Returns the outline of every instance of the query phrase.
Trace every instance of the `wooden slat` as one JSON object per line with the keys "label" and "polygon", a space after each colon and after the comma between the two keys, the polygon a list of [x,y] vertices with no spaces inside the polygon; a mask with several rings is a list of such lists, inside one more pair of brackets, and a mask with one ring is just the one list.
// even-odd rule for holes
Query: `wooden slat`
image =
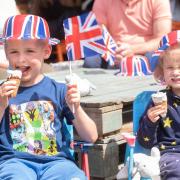
{"label": "wooden slat", "polygon": [[[147,90],[158,90],[163,88],[163,87],[157,84],[152,76],[140,77],[129,77],[115,76],[114,73],[118,71],[116,70],[92,69],[82,68],[75,68],[74,67],[73,72],[77,74],[82,78],[88,79],[91,82],[96,86],[97,90],[92,92],[93,93],[89,96],[83,97],[81,100],[82,105],[87,107],[100,107],[110,105],[114,104],[112,103],[120,104],[120,102],[124,102],[128,103],[133,101],[136,95],[142,91]],[[49,76],[60,82],[64,82],[65,76],[69,74],[69,69],[62,70],[62,68],[60,71],[46,74]]]}
{"label": "wooden slat", "polygon": [[173,31],[178,30],[180,30],[180,21],[172,21],[172,29]]}
{"label": "wooden slat", "polygon": [[[132,115],[132,110],[128,109],[130,111],[123,116],[123,110],[128,110],[126,109],[130,107],[132,108],[132,104],[134,99],[141,91],[148,90],[159,90],[163,88],[163,87],[157,84],[152,76],[136,77],[127,77],[117,76],[113,75],[119,70],[114,70],[96,69],[94,68],[90,69],[82,67],[81,61],[76,61],[79,63],[72,62],[72,71],[82,78],[88,79],[91,83],[95,85],[97,89],[93,91],[91,95],[81,98],[81,104],[84,109],[89,116],[93,119],[97,126],[99,138],[97,139],[103,139],[110,134],[118,132],[122,127],[123,123],[127,123],[131,119]],[[59,66],[59,71],[48,73],[47,75],[56,80],[60,82],[64,82],[65,76],[69,74],[69,61]],[[58,67],[55,68],[58,70]]]}

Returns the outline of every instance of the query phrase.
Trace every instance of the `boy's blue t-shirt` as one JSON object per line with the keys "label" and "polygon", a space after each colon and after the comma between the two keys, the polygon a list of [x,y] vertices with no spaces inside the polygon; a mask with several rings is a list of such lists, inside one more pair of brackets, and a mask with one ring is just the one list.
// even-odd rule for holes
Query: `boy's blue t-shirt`
{"label": "boy's blue t-shirt", "polygon": [[66,89],[67,89],[65,84],[57,82],[45,76],[39,83],[30,87],[20,87],[16,98],[12,98],[10,99],[8,108],[7,108],[0,124],[0,161],[3,160],[14,157],[19,158],[26,159],[34,161],[43,162],[50,161],[55,159],[64,157],[68,157],[63,147],[63,131],[64,133],[63,125],[63,121],[64,117],[70,125],[74,117],[72,113],[66,103],[65,98]]}

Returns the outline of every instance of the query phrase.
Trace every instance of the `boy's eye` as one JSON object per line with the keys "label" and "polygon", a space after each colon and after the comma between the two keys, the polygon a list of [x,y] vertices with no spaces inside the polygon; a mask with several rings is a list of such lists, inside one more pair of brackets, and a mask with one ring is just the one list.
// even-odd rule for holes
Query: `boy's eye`
{"label": "boy's eye", "polygon": [[16,50],[8,52],[11,54],[14,54],[18,52],[19,51],[14,51]]}

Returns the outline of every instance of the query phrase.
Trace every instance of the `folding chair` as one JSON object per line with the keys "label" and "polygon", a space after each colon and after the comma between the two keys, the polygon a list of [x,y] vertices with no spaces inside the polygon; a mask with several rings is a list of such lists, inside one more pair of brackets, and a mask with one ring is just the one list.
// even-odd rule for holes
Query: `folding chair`
{"label": "folding chair", "polygon": [[81,169],[84,171],[87,178],[87,180],[90,180],[89,164],[88,159],[88,148],[94,145],[92,143],[88,143],[83,141],[74,141],[73,125],[68,125],[65,118],[62,125],[62,129],[64,130],[62,133],[62,143],[63,141],[62,150],[63,150],[68,154],[71,159],[75,161],[75,153],[74,149],[77,148],[79,148],[81,152]]}
{"label": "folding chair", "polygon": [[[151,95],[156,92],[154,91],[144,91],[137,95],[133,103],[133,134],[136,135],[139,127],[139,121],[141,117],[145,111],[151,98]],[[125,161],[127,161],[127,157],[132,153],[131,151],[133,150],[133,153],[144,153],[148,155],[150,155],[150,150],[148,149],[143,148],[138,142],[136,139],[135,147],[133,147],[133,149],[127,144],[126,148]],[[132,168],[128,167],[128,180],[131,180],[132,178]],[[140,180],[151,180],[151,178],[147,178],[141,177]],[[131,164],[133,163],[132,161]]]}

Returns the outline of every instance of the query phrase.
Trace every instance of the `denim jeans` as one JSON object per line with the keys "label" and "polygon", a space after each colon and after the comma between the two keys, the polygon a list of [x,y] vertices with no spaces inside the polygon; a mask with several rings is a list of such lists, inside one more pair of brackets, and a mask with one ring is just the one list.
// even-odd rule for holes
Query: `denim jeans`
{"label": "denim jeans", "polygon": [[75,163],[71,161],[64,158],[61,160],[50,161],[50,162],[44,164],[21,159],[14,158],[12,159],[7,160],[1,164],[0,165],[0,179],[5,180],[87,180],[83,171],[77,167]]}

